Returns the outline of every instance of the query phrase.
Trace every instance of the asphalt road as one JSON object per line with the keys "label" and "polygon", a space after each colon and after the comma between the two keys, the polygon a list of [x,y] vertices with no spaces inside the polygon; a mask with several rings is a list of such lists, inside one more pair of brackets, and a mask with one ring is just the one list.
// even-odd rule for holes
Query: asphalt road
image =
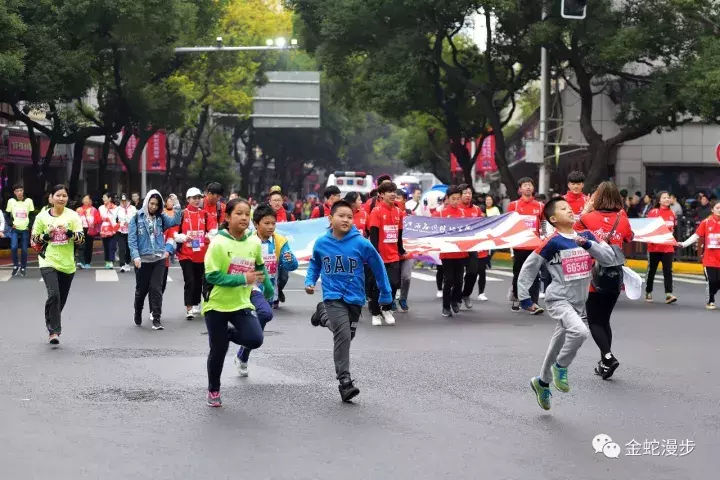
{"label": "asphalt road", "polygon": [[[302,277],[293,274],[287,291],[288,301],[268,326],[265,345],[251,356],[250,379],[238,379],[229,355],[223,375],[223,409],[209,409],[205,404],[207,338],[202,320],[186,321],[183,314],[181,272],[173,268],[164,304],[165,332],[135,327],[132,321],[133,276],[97,270],[78,272],[64,316],[62,346],[52,350],[46,343],[43,314],[45,292],[38,270],[31,267],[26,278],[8,278],[8,269],[0,269],[0,368],[0,468],[2,478],[105,479],[199,479],[203,478],[312,479],[634,479],[716,479],[716,455],[720,448],[720,395],[717,341],[720,337],[720,312],[705,311],[702,281],[688,277],[676,283],[677,306],[622,301],[616,311],[614,351],[622,364],[612,381],[603,381],[591,373],[598,353],[589,339],[570,370],[571,393],[554,392],[552,411],[540,410],[527,382],[538,373],[554,324],[549,318],[510,313],[505,299],[510,272],[494,272],[487,291],[492,300],[454,318],[442,318],[431,272],[417,272],[411,291],[411,313],[397,315],[396,327],[371,327],[366,315],[353,344],[352,370],[361,392],[354,405],[341,404],[333,372],[331,332],[309,326],[309,316],[319,298],[302,294]],[[600,433],[608,435],[622,448],[617,460],[593,452],[592,439]],[[630,456],[632,440],[649,447],[646,455]],[[677,442],[677,456],[669,456],[664,444]]]}

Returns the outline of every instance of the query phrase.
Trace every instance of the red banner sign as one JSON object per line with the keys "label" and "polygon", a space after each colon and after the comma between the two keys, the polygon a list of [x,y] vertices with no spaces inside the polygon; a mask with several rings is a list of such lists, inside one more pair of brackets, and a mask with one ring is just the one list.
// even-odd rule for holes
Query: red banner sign
{"label": "red banner sign", "polygon": [[493,135],[485,138],[481,147],[477,147],[481,149],[476,161],[476,173],[483,175],[488,173],[497,171],[497,166],[495,160],[496,147],[495,136]]}
{"label": "red banner sign", "polygon": [[[146,159],[146,170],[149,172],[162,172],[166,171],[167,161],[166,136],[165,132],[158,131],[149,139],[145,147]],[[126,145],[126,154],[128,158],[132,158],[138,144],[139,139],[135,135],[131,136]],[[126,171],[124,164],[121,170]]]}

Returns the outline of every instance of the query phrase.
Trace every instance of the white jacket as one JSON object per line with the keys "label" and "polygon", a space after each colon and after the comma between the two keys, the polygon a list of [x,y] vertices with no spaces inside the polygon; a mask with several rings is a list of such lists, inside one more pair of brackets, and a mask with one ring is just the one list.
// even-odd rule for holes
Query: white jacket
{"label": "white jacket", "polygon": [[136,207],[129,203],[128,206],[124,207],[121,205],[117,207],[117,221],[120,227],[119,232],[123,234],[128,234],[129,228],[129,223],[133,217],[138,213]]}

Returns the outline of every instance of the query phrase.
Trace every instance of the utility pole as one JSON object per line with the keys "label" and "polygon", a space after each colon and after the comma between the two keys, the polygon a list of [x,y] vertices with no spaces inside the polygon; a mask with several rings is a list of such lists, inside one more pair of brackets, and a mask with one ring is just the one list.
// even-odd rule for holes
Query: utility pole
{"label": "utility pole", "polygon": [[[548,53],[546,48],[542,47],[541,51],[540,106],[540,118],[539,133],[542,146],[542,153],[543,159],[539,171],[539,178],[538,193],[547,193],[548,187],[547,163],[545,157],[547,142],[548,99],[549,81],[549,76]],[[543,7],[542,18],[544,22],[548,15],[548,8],[546,2]]]}

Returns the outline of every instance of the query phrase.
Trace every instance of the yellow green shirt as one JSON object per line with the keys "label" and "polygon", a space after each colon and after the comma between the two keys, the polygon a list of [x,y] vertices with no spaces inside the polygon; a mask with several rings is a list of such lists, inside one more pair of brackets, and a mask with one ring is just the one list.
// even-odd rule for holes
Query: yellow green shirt
{"label": "yellow green shirt", "polygon": [[[74,247],[72,237],[73,233],[83,232],[82,223],[78,214],[73,210],[65,208],[62,214],[57,217],[51,216],[51,210],[44,211],[37,216],[34,223],[32,233],[34,235],[50,234],[50,238],[45,254],[45,258],[39,257],[39,263],[40,268],[49,267],[63,273],[70,274],[75,273],[76,269],[74,258]],[[56,230],[52,233],[49,233],[53,227],[64,227],[66,231],[60,231]]]}
{"label": "yellow green shirt", "polygon": [[17,230],[27,230],[30,222],[29,216],[35,209],[32,199],[26,197],[24,200],[20,201],[12,197],[7,204],[6,211],[11,215],[13,227]]}
{"label": "yellow green shirt", "polygon": [[212,310],[220,312],[232,312],[244,309],[254,309],[250,300],[253,284],[247,285],[245,281],[244,275],[252,271],[262,271],[264,266],[261,243],[260,239],[249,232],[240,240],[235,239],[225,231],[221,231],[212,241],[209,246],[204,260],[205,268],[205,275],[213,285],[208,301],[203,304],[203,313]]}

